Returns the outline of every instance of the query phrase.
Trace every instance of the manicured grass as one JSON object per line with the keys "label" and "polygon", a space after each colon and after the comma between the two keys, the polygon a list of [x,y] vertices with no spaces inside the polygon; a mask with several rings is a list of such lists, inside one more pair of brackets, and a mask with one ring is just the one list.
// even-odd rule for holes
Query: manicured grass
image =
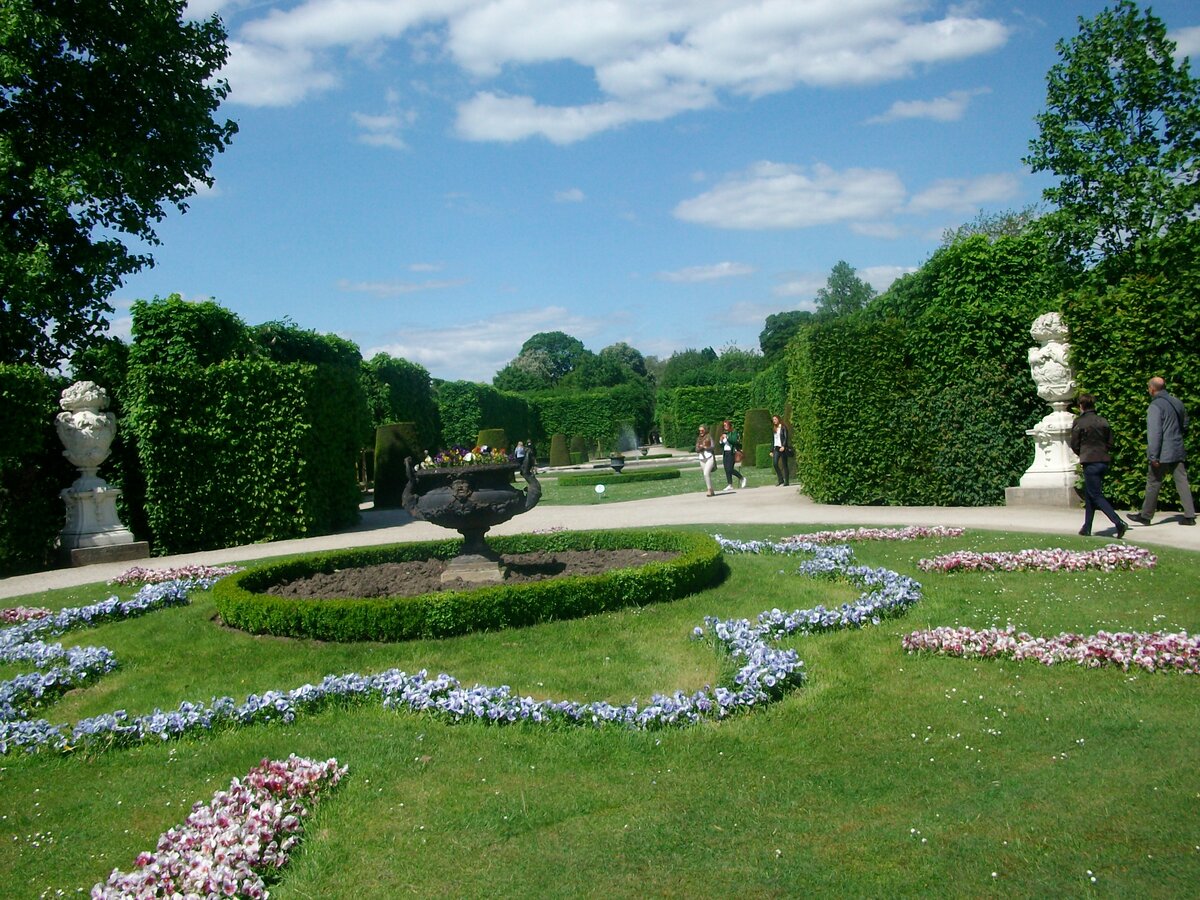
{"label": "manicured grass", "polygon": [[[809,683],[765,709],[723,723],[651,733],[458,725],[372,707],[328,710],[308,719],[80,758],[48,755],[0,758],[0,894],[14,898],[71,895],[131,863],[163,831],[265,756],[337,757],[351,773],[308,824],[306,839],[271,895],[276,898],[570,896],[1033,895],[1186,897],[1200,881],[1200,771],[1194,762],[1200,686],[1195,677],[905,655],[900,635],[935,625],[1012,625],[1036,633],[1200,629],[1200,555],[1163,549],[1152,571],[935,575],[917,571],[916,560],[953,549],[1095,548],[1095,540],[973,532],[959,539],[853,544],[857,560],[914,576],[924,585],[925,599],[904,617],[861,630],[791,640],[807,664]],[[729,556],[730,577],[718,588],[680,600],[578,620],[439,641],[344,645],[254,637],[219,627],[208,595],[196,594],[193,605],[62,637],[62,641],[111,647],[123,667],[45,711],[56,722],[124,707],[134,713],[212,696],[293,687],[328,673],[426,668],[543,697],[624,701],[660,690],[693,689],[717,679],[722,663],[707,644],[687,640],[706,614],[730,617],[843,602],[858,593],[842,583],[797,577],[789,558]],[[97,585],[92,590],[14,599],[5,605],[73,605],[112,593]],[[739,537],[781,537],[789,531],[750,527],[721,530]]]}
{"label": "manicured grass", "polygon": [[[597,492],[595,485],[562,485],[552,476],[541,476],[543,491],[540,503],[550,505],[595,505],[691,493],[705,493],[705,487],[698,463],[686,459],[677,466],[680,470],[680,478],[663,481],[623,481],[624,476],[608,470],[608,477],[603,480],[604,492]],[[748,480],[748,489],[775,484],[772,470],[747,467],[739,469]],[[724,470],[719,462],[712,475],[714,488],[717,492],[725,486]],[[654,469],[627,467],[626,471],[630,473]],[[519,477],[516,485],[522,486]],[[605,470],[595,470],[599,474]]]}

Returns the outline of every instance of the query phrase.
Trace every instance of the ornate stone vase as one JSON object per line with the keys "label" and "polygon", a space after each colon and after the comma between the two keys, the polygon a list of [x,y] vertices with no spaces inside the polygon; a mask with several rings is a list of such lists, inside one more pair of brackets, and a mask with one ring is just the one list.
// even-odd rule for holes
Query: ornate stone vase
{"label": "ornate stone vase", "polygon": [[[522,464],[508,463],[440,468],[416,468],[411,457],[406,462],[408,479],[402,497],[402,505],[413,517],[460,532],[464,540],[462,549],[443,576],[443,580],[460,578],[467,581],[497,581],[503,578],[498,556],[487,546],[484,536],[489,529],[533,508],[540,501],[541,489],[533,470],[532,457],[527,455]],[[513,477],[519,470],[528,487],[523,491],[513,483]]]}

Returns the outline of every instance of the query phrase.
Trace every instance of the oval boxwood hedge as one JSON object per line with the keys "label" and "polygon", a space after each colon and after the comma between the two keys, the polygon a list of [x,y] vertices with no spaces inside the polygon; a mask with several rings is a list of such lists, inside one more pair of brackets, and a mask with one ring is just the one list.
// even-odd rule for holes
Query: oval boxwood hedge
{"label": "oval boxwood hedge", "polygon": [[620,474],[610,471],[600,473],[573,475],[562,475],[558,477],[558,484],[562,486],[584,486],[600,484],[612,484],[676,479],[682,476],[679,468],[658,468],[643,471],[627,472]]}
{"label": "oval boxwood hedge", "polygon": [[708,535],[674,531],[586,531],[490,538],[490,547],[500,554],[595,549],[637,549],[679,552],[675,559],[594,575],[570,577],[510,585],[489,585],[469,590],[438,592],[419,596],[353,599],[304,599],[263,594],[271,585],[320,572],[429,558],[449,559],[456,555],[462,541],[417,542],[330,552],[257,565],[217,582],[213,589],[214,602],[225,624],[253,633],[331,641],[396,641],[450,636],[573,618],[626,607],[679,598],[720,583],[726,571],[720,546]]}

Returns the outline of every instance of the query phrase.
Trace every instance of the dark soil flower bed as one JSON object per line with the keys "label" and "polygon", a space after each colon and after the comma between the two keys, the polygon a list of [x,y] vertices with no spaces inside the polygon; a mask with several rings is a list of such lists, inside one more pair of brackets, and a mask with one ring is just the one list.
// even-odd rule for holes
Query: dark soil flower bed
{"label": "dark soil flower bed", "polygon": [[[446,566],[446,561],[437,558],[342,569],[329,573],[318,573],[268,587],[262,593],[278,596],[310,599],[363,598],[398,596],[413,596],[474,587],[459,580],[441,582],[440,577]],[[677,552],[629,549],[544,551],[502,555],[502,563],[507,571],[504,584],[519,584],[566,576],[602,574],[612,570],[629,568],[677,558]]]}

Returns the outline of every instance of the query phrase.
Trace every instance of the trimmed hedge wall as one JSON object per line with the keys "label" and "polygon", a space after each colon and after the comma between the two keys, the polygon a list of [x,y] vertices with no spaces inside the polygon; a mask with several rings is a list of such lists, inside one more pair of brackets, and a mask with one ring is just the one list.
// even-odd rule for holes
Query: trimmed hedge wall
{"label": "trimmed hedge wall", "polygon": [[557,433],[551,437],[550,452],[548,464],[552,467],[559,467],[568,466],[573,463],[568,447],[567,437],[563,434]]}
{"label": "trimmed hedge wall", "polygon": [[260,593],[271,585],[319,572],[428,558],[449,559],[457,554],[462,541],[421,542],[342,551],[259,565],[218,581],[212,591],[217,610],[226,625],[254,633],[332,641],[395,641],[440,637],[523,626],[674,599],[711,587],[723,580],[725,569],[721,547],[708,535],[670,531],[595,531],[497,537],[488,542],[499,553],[631,548],[680,552],[677,558],[593,576],[560,578],[522,584],[486,586],[467,591],[448,591],[414,597],[309,600],[279,597]]}
{"label": "trimmed hedge wall", "polygon": [[551,434],[560,433],[582,438],[585,444],[584,450],[590,455],[598,445],[603,453],[615,450],[621,426],[629,426],[644,439],[652,424],[651,414],[654,398],[652,392],[642,384],[625,384],[610,388],[598,389],[580,393],[539,393],[531,395],[531,401],[537,408],[538,416],[545,433]]}
{"label": "trimmed hedge wall", "polygon": [[376,429],[375,449],[373,454],[374,478],[374,489],[373,506],[379,509],[400,508],[402,504],[402,495],[407,482],[406,458],[411,455],[416,463],[421,461],[418,433],[415,422],[399,422],[381,426]]}
{"label": "trimmed hedge wall", "polygon": [[[773,441],[773,425],[769,408],[754,408],[746,411],[741,438],[744,455],[744,464],[757,467],[762,467],[758,450],[759,445],[766,444],[769,449]],[[766,466],[770,467],[769,457]]]}
{"label": "trimmed hedge wall", "polygon": [[54,427],[60,393],[68,382],[64,379],[50,377],[37,366],[0,364],[0,502],[0,578],[46,569],[53,561],[57,538],[63,526],[65,510],[58,492],[70,485],[77,473],[64,457]]}
{"label": "trimmed hedge wall", "polygon": [[464,381],[442,382],[437,389],[437,399],[442,426],[442,449],[457,445],[473,447],[481,428],[502,428],[507,435],[517,435],[517,439],[528,439],[540,433],[536,411],[526,399],[518,395],[499,391],[487,385]]}
{"label": "trimmed hedge wall", "polygon": [[746,410],[750,405],[751,383],[730,383],[711,386],[670,388],[659,390],[656,411],[659,423],[661,440],[666,446],[691,450],[695,445],[697,428],[700,424],[719,423],[728,418],[735,423],[741,421]]}
{"label": "trimmed hedge wall", "polygon": [[564,486],[584,486],[600,484],[614,485],[622,483],[629,483],[676,479],[681,475],[679,468],[656,468],[643,471],[625,472],[619,475],[611,471],[601,473],[558,476],[558,484]]}

